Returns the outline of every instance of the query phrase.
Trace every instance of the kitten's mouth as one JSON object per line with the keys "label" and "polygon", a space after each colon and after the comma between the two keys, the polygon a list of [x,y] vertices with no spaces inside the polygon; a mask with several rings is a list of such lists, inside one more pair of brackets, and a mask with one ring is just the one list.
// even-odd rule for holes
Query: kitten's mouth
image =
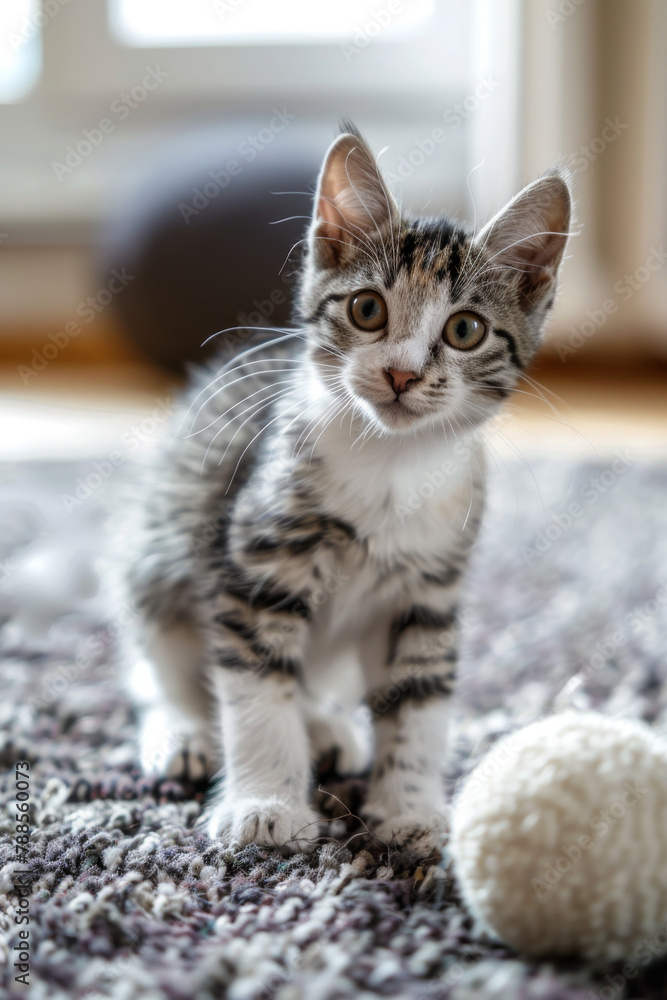
{"label": "kitten's mouth", "polygon": [[354,385],[354,380],[350,386],[350,391],[354,398],[361,402],[368,415],[370,415],[387,430],[396,431],[414,429],[415,425],[422,422],[429,414],[423,400],[418,399],[416,394],[410,390],[389,396],[386,391],[377,390],[369,386]]}
{"label": "kitten's mouth", "polygon": [[372,406],[382,423],[391,428],[398,428],[410,426],[423,417],[423,412],[414,408],[406,399],[405,393],[388,400],[369,400]]}

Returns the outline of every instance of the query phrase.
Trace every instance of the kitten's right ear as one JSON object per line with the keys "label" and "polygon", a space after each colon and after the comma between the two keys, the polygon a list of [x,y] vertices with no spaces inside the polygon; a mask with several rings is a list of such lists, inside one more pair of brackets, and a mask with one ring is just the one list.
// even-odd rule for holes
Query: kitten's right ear
{"label": "kitten's right ear", "polygon": [[398,221],[398,210],[381,176],[371,152],[360,135],[347,132],[337,137],[326,154],[318,182],[313,219],[310,233],[311,249],[316,264],[323,268],[336,268],[351,248],[363,248],[369,236],[377,236],[389,222],[395,226]]}

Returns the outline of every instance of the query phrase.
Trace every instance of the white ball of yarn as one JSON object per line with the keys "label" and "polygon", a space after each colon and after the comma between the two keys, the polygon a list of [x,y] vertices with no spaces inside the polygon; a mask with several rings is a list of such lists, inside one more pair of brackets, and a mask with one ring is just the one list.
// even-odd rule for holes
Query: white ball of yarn
{"label": "white ball of yarn", "polygon": [[568,712],[536,722],[499,741],[471,773],[453,804],[449,850],[465,903],[478,922],[478,927],[524,953],[538,955],[568,955],[609,960],[661,954],[667,951],[667,744],[641,722],[609,718],[595,713]]}

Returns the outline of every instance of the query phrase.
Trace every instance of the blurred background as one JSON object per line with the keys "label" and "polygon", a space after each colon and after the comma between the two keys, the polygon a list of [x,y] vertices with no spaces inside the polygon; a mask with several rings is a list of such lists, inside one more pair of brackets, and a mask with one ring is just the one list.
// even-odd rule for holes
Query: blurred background
{"label": "blurred background", "polygon": [[158,410],[180,379],[185,362],[204,359],[203,342],[217,331],[231,326],[283,324],[288,320],[291,280],[320,159],[342,116],[349,115],[366,134],[403,205],[418,212],[447,213],[479,225],[520,188],[556,161],[570,166],[576,188],[578,234],[571,242],[558,303],[536,371],[550,404],[526,396],[517,403],[517,419],[559,441],[564,421],[615,443],[623,435],[662,441],[666,407],[663,381],[667,349],[667,2],[658,0],[284,0],[3,0],[0,17],[0,454],[7,459],[84,457],[121,447],[123,435]]}

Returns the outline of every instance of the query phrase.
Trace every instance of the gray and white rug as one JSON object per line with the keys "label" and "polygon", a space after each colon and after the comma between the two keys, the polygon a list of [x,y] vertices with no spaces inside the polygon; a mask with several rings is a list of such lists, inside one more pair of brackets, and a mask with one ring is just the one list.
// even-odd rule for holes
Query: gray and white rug
{"label": "gray and white rug", "polygon": [[[135,764],[135,721],[109,662],[125,611],[111,617],[94,589],[89,557],[99,549],[108,483],[101,481],[74,506],[78,478],[90,479],[88,466],[19,464],[0,468],[1,731],[0,932],[5,952],[3,996],[56,1000],[103,997],[184,1000],[337,1000],[383,996],[430,1000],[486,998],[572,1000],[664,996],[667,963],[637,964],[637,976],[626,981],[617,967],[595,969],[579,963],[533,962],[492,941],[476,939],[447,868],[392,851],[368,837],[354,820],[365,784],[320,773],[318,799],[325,814],[343,817],[332,837],[312,856],[290,856],[253,847],[232,854],[194,828],[205,790],[167,781],[154,785],[140,775]],[[468,585],[460,683],[448,780],[452,789],[493,740],[566,703],[639,717],[660,728],[667,725],[667,465],[618,454],[593,465],[557,460],[491,462],[487,516]],[[14,829],[17,760],[30,762],[31,832],[28,850],[30,988],[14,981],[14,944],[21,944]]]}

